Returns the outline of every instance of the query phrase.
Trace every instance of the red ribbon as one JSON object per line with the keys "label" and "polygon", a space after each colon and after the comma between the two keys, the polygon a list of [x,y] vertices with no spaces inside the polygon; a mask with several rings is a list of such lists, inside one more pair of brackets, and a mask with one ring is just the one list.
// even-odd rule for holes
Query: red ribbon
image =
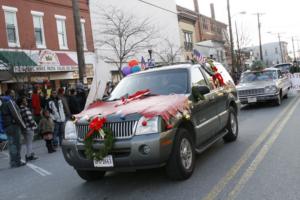
{"label": "red ribbon", "polygon": [[95,133],[93,132],[99,131],[103,126],[105,122],[106,124],[106,118],[103,118],[97,117],[93,119],[89,125],[89,127],[90,129],[85,138],[86,139],[90,137]]}
{"label": "red ribbon", "polygon": [[217,79],[218,81],[220,85],[220,86],[224,86],[225,85],[224,80],[221,74],[219,73],[215,73],[213,76],[214,83]]}
{"label": "red ribbon", "polygon": [[[150,93],[150,90],[148,89],[146,90],[142,90],[138,91],[132,95],[128,96],[128,98],[122,97],[122,105],[124,105],[132,101],[140,98]],[[117,106],[119,106],[118,104]]]}

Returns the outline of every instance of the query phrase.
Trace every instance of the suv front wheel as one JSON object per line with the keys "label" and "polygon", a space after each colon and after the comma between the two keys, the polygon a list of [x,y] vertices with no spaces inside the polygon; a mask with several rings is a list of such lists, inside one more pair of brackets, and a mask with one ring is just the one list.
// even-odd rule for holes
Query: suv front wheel
{"label": "suv front wheel", "polygon": [[191,136],[187,130],[183,128],[180,128],[176,134],[171,155],[168,162],[166,166],[166,172],[169,177],[174,180],[184,180],[189,178],[192,174],[194,169],[195,163],[195,152],[194,143]]}
{"label": "suv front wheel", "polygon": [[223,138],[224,141],[227,142],[232,142],[236,140],[238,136],[238,130],[239,132],[238,125],[237,115],[235,111],[231,106],[229,109],[229,116],[228,121],[226,127],[226,129],[228,132]]}

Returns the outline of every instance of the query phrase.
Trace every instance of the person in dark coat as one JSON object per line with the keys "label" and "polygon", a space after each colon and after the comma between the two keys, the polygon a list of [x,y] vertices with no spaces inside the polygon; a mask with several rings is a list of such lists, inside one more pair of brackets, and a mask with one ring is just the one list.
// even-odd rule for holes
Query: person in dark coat
{"label": "person in dark coat", "polygon": [[80,107],[80,106],[77,96],[76,97],[75,92],[76,94],[75,89],[71,89],[70,91],[69,102],[69,106],[71,114],[73,115],[77,114],[81,112]]}
{"label": "person in dark coat", "polygon": [[14,98],[15,100],[15,91],[13,90],[7,90],[6,95],[3,99],[3,105],[1,106],[1,110],[4,130],[7,135],[8,141],[8,147],[10,158],[10,167],[13,168],[23,166],[27,163],[22,162],[20,153],[21,149],[21,143],[20,139],[21,135],[21,129],[25,129],[27,127],[26,126],[21,116],[19,107],[16,104]]}

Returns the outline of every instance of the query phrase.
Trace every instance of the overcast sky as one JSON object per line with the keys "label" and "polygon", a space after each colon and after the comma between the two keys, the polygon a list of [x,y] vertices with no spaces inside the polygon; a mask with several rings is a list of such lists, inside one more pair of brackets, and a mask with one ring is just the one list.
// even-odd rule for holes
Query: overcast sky
{"label": "overcast sky", "polygon": [[[243,26],[244,31],[250,34],[251,40],[250,46],[254,45],[254,46],[258,45],[258,38],[257,17],[252,14],[258,12],[266,14],[261,17],[262,31],[262,43],[274,42],[278,42],[278,37],[274,35],[269,34],[266,32],[282,33],[282,40],[289,42],[289,49],[292,50],[291,40],[291,36],[299,37],[297,38],[300,40],[300,0],[230,0],[231,6],[232,20],[232,24],[236,20],[239,27]],[[200,13],[205,15],[210,16],[210,3],[214,3],[215,7],[215,13],[217,20],[224,22],[228,25],[227,10],[227,0],[198,0],[199,4]],[[193,0],[176,0],[177,4],[188,8],[193,9]],[[300,48],[300,41],[295,41],[295,48],[298,49]],[[248,13],[245,15],[235,15],[240,12],[245,11]]]}

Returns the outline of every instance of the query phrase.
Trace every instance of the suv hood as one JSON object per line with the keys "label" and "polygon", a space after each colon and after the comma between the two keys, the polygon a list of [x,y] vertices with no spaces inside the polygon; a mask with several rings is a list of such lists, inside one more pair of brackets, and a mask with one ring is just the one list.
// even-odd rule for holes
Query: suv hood
{"label": "suv hood", "polygon": [[237,90],[241,90],[254,89],[264,88],[268,86],[276,85],[276,81],[253,81],[255,82],[244,83],[240,83],[237,87],[236,86]]}
{"label": "suv hood", "polygon": [[171,117],[176,115],[178,111],[182,112],[189,109],[188,97],[185,95],[172,94],[174,95],[169,95],[151,96],[149,97],[145,96],[138,99],[133,100],[127,103],[125,103],[121,100],[110,102],[98,101],[89,105],[87,109],[75,116],[77,120],[82,118],[89,119],[94,116],[99,115],[104,116],[102,117],[107,117],[111,115],[119,115],[121,118],[127,115],[134,114],[138,113],[145,117],[150,119],[156,116],[160,116],[167,122]]}

